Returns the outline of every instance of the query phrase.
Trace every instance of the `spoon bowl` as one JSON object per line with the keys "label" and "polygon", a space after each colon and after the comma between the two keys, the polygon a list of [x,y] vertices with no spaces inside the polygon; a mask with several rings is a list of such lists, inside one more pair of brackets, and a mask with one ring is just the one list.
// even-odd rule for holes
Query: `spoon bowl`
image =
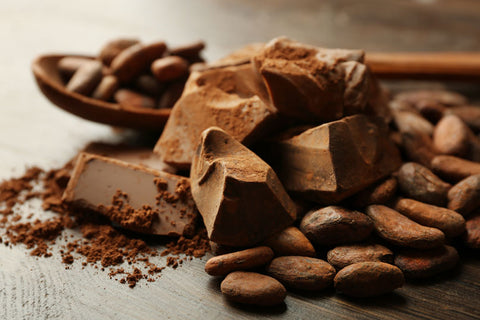
{"label": "spoon bowl", "polygon": [[171,109],[161,109],[131,108],[120,106],[119,104],[107,102],[95,99],[73,92],[67,90],[64,84],[59,70],[57,66],[59,60],[67,56],[94,59],[94,57],[75,55],[43,55],[35,59],[32,65],[32,69],[37,85],[45,96],[55,105],[68,112],[87,120],[110,125],[141,130],[161,130],[165,124],[170,114]]}

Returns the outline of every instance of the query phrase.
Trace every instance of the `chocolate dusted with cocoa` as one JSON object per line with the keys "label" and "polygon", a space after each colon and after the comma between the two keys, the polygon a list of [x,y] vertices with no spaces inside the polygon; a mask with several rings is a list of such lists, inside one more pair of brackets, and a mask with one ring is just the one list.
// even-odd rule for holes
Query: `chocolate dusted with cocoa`
{"label": "chocolate dusted with cocoa", "polygon": [[261,242],[277,232],[292,224],[296,216],[296,206],[284,189],[272,168],[255,154],[221,129],[213,127],[204,131],[201,136],[201,141],[194,156],[190,175],[192,186],[192,193],[196,204],[202,216],[210,239],[219,244],[234,246],[250,246]]}
{"label": "chocolate dusted with cocoa", "polygon": [[155,147],[154,152],[161,154],[163,161],[180,169],[189,169],[191,164],[193,155],[200,140],[201,133],[206,129],[212,126],[220,127],[238,141],[247,145],[266,135],[273,129],[277,113],[275,109],[264,102],[265,89],[249,63],[239,65],[222,67],[193,72],[187,82],[183,94],[173,108],[169,119],[162,134]]}
{"label": "chocolate dusted with cocoa", "polygon": [[[311,122],[313,120],[324,122],[337,120],[344,116],[364,112],[369,101],[371,94],[381,94],[370,82],[371,75],[364,63],[364,52],[360,50],[326,49],[307,45],[282,37],[272,39],[253,59],[255,69],[264,82],[269,94],[269,100],[282,114]],[[373,107],[370,111],[377,109]]]}
{"label": "chocolate dusted with cocoa", "polygon": [[294,133],[289,137],[288,133],[272,144],[273,164],[286,189],[297,195],[316,202],[328,204],[336,203],[362,190],[377,181],[389,175],[401,165],[401,161],[398,150],[388,138],[388,131],[384,122],[378,118],[361,115],[355,115],[306,130],[298,134]]}
{"label": "chocolate dusted with cocoa", "polygon": [[190,235],[194,232],[197,213],[190,191],[189,179],[153,169],[131,164],[118,160],[85,153],[81,153],[78,158],[75,168],[63,196],[63,200],[75,207],[89,209],[99,212],[123,228],[144,233],[172,236]]}

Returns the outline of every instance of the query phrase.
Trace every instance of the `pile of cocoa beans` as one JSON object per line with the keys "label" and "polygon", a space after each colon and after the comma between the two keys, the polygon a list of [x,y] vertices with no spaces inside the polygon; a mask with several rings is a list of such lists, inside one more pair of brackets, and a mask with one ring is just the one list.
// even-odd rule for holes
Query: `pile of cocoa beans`
{"label": "pile of cocoa beans", "polygon": [[465,97],[457,93],[441,90],[403,91],[389,102],[393,117],[390,137],[402,151],[403,165],[390,176],[338,204],[325,207],[312,207],[305,203],[299,204],[301,214],[296,224],[273,236],[257,247],[240,250],[211,243],[216,256],[206,262],[205,271],[212,276],[225,277],[221,284],[221,292],[233,302],[268,306],[283,303],[288,290],[319,291],[333,286],[337,292],[354,297],[370,297],[390,292],[404,284],[405,280],[432,277],[454,268],[460,259],[455,245],[480,249],[480,140],[477,135],[480,130],[480,106],[469,105]]}

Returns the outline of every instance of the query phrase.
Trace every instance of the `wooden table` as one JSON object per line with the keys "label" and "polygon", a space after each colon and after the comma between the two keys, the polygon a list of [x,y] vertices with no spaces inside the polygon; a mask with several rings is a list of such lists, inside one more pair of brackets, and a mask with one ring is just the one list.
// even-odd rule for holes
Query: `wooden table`
{"label": "wooden table", "polygon": [[[330,47],[364,48],[368,50],[480,50],[480,2],[472,0],[364,1],[269,0],[261,1],[250,0],[238,1],[227,0],[97,1],[89,0],[70,2],[51,0],[36,1],[8,0],[0,3],[0,34],[2,41],[0,57],[0,111],[0,179],[22,174],[26,166],[37,165],[46,169],[62,165],[89,141],[113,141],[119,139],[110,128],[78,119],[52,106],[37,90],[30,72],[30,63],[36,55],[47,52],[96,53],[105,41],[121,36],[135,36],[147,41],[163,38],[175,45],[201,38],[208,42],[207,58],[212,60],[246,43],[266,40],[279,35],[286,35],[301,41]],[[176,270],[166,269],[160,279],[153,283],[140,282],[133,290],[110,279],[106,273],[90,267],[83,269],[77,261],[67,271],[57,255],[51,258],[34,258],[21,246],[10,248],[0,245],[0,319],[7,319],[226,319],[267,318],[318,319],[378,318],[387,319],[423,318],[457,319],[480,318],[480,260],[477,252],[461,252],[462,262],[453,272],[428,281],[409,284],[392,294],[373,299],[353,300],[334,294],[333,290],[314,294],[289,293],[285,305],[272,309],[241,307],[227,303],[219,292],[219,280],[210,277],[203,272],[204,259],[194,259]],[[34,206],[24,209],[41,216],[49,215]],[[475,92],[478,86],[462,87]]]}

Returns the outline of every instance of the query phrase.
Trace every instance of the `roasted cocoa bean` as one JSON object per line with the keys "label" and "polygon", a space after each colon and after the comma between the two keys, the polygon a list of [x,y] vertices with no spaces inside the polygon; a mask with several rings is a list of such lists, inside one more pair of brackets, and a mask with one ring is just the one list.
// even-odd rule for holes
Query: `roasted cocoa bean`
{"label": "roasted cocoa bean", "polygon": [[148,45],[138,44],[133,45],[122,51],[115,57],[111,63],[111,69],[113,74],[123,83],[129,82],[148,69],[153,61],[161,57],[164,53],[166,49],[166,46],[164,42],[157,42]]}
{"label": "roasted cocoa bean", "polygon": [[91,59],[79,57],[71,57],[67,56],[59,60],[57,66],[62,76],[63,76],[68,79],[69,78],[79,69],[82,65],[91,61]]}
{"label": "roasted cocoa bean", "polygon": [[404,133],[401,135],[402,141],[402,148],[404,152],[410,161],[416,162],[421,164],[426,167],[430,167],[431,162],[434,157],[438,155],[438,152],[434,148],[432,139],[428,135],[418,132],[413,133]]}
{"label": "roasted cocoa bean", "polygon": [[431,136],[434,131],[434,127],[431,123],[416,112],[402,111],[397,111],[393,112],[393,118],[397,127],[400,132],[412,133],[419,132],[426,135]]}
{"label": "roasted cocoa bean", "polygon": [[81,65],[66,85],[66,89],[70,91],[78,93],[84,95],[90,95],[100,82],[102,78],[102,65],[100,61],[95,60],[91,60]]}
{"label": "roasted cocoa bean", "polygon": [[315,257],[315,249],[311,243],[303,233],[297,228],[292,226],[274,235],[265,241],[264,244],[269,247],[273,250],[276,256],[298,256]]}
{"label": "roasted cocoa bean", "polygon": [[398,173],[398,180],[401,191],[409,197],[419,201],[440,206],[444,206],[447,201],[447,195],[448,191],[451,187],[451,185],[443,181],[434,174],[427,168],[417,163],[410,162],[403,164]]}
{"label": "roasted cocoa bean", "polygon": [[468,153],[470,144],[469,133],[469,129],[465,123],[458,117],[454,115],[446,115],[437,124],[433,133],[433,142],[434,146],[439,153],[443,154],[460,156],[460,157],[464,156]]}
{"label": "roasted cocoa bean", "polygon": [[156,106],[154,98],[149,97],[128,89],[121,89],[116,91],[114,95],[114,99],[119,103],[121,107],[128,108],[145,108],[154,109]]}
{"label": "roasted cocoa bean", "polygon": [[351,245],[340,246],[330,250],[327,254],[327,261],[338,270],[355,263],[368,261],[377,262],[393,263],[393,254],[391,250],[379,244],[355,244]]}
{"label": "roasted cocoa bean", "polygon": [[372,223],[366,215],[360,212],[350,210],[337,206],[331,206],[316,210],[311,211],[305,215],[300,224],[300,229],[312,243],[319,245],[333,245],[361,241],[369,236],[373,228]]}
{"label": "roasted cocoa bean", "polygon": [[368,205],[375,204],[385,204],[391,199],[392,199],[396,192],[398,183],[396,177],[391,177],[361,191],[355,195],[349,200],[351,204],[356,207],[364,207]]}
{"label": "roasted cocoa bean", "polygon": [[443,244],[445,239],[443,232],[438,229],[423,226],[413,221],[396,211],[383,205],[372,205],[367,207],[366,212],[373,222],[375,230],[379,236],[392,243],[399,246],[415,248],[421,249],[425,249],[437,247]]}
{"label": "roasted cocoa bean", "polygon": [[480,131],[480,106],[469,105],[465,106],[458,106],[454,108],[450,108],[445,112],[453,114],[457,116],[465,122],[473,131],[478,132]]}
{"label": "roasted cocoa bean", "polygon": [[216,276],[225,275],[233,271],[252,269],[266,264],[272,260],[274,256],[273,251],[268,247],[262,246],[260,247],[253,248],[235,252],[214,257],[208,260],[205,266],[205,270],[209,275]]}
{"label": "roasted cocoa bean", "polygon": [[448,193],[448,208],[458,212],[465,216],[472,212],[474,210],[480,207],[480,174],[478,175],[474,175],[462,180],[452,187]]}
{"label": "roasted cocoa bean", "polygon": [[428,278],[451,269],[456,265],[459,259],[459,256],[456,249],[450,246],[444,246],[429,250],[401,250],[396,256],[394,262],[397,267],[401,269],[406,278]]}
{"label": "roasted cocoa bean", "polygon": [[188,72],[188,62],[184,59],[180,57],[176,56],[168,56],[156,60],[152,63],[151,67],[151,71],[158,80],[163,82],[175,80],[187,74]]}
{"label": "roasted cocoa bean", "polygon": [[468,247],[477,249],[480,248],[480,213],[477,212],[477,213],[473,215],[467,219],[466,224],[466,232],[464,236],[464,242]]}
{"label": "roasted cocoa bean", "polygon": [[403,286],[405,280],[402,271],[397,267],[393,265],[381,262],[359,262],[348,266],[339,271],[334,279],[335,288],[343,294],[355,297],[367,297],[381,295],[392,291]]}
{"label": "roasted cocoa bean", "polygon": [[97,87],[94,91],[92,95],[93,98],[106,101],[110,99],[111,99],[115,92],[118,88],[119,84],[118,80],[115,76],[111,75],[108,75],[103,77],[103,78]]}
{"label": "roasted cocoa bean", "polygon": [[286,290],[282,284],[274,278],[264,275],[252,272],[247,272],[237,271],[229,274],[221,283],[221,291],[229,300],[240,303],[264,306],[270,306],[279,304],[283,302],[286,296]]}
{"label": "roasted cocoa bean", "polygon": [[335,269],[328,263],[323,260],[309,257],[293,256],[284,256],[273,259],[266,269],[268,274],[279,281],[288,288],[303,290],[321,290],[332,285],[335,274]]}
{"label": "roasted cocoa bean", "polygon": [[455,92],[444,90],[413,90],[403,92],[395,96],[395,100],[404,101],[409,103],[415,107],[420,102],[426,100],[439,104],[446,106],[453,106],[464,105],[468,102],[467,98],[460,94]]}
{"label": "roasted cocoa bean", "polygon": [[439,229],[448,237],[454,237],[459,235],[465,231],[465,221],[462,215],[452,210],[432,205],[427,204],[411,199],[399,199],[395,205],[395,209],[412,220],[422,225]]}
{"label": "roasted cocoa bean", "polygon": [[99,58],[105,66],[109,66],[114,59],[119,53],[128,48],[134,45],[139,43],[139,40],[135,39],[117,39],[108,42],[104,45],[99,54]]}
{"label": "roasted cocoa bean", "polygon": [[437,174],[448,181],[452,181],[457,182],[472,175],[480,174],[480,163],[470,161],[452,156],[440,155],[435,157],[434,157],[431,163],[432,170]]}

